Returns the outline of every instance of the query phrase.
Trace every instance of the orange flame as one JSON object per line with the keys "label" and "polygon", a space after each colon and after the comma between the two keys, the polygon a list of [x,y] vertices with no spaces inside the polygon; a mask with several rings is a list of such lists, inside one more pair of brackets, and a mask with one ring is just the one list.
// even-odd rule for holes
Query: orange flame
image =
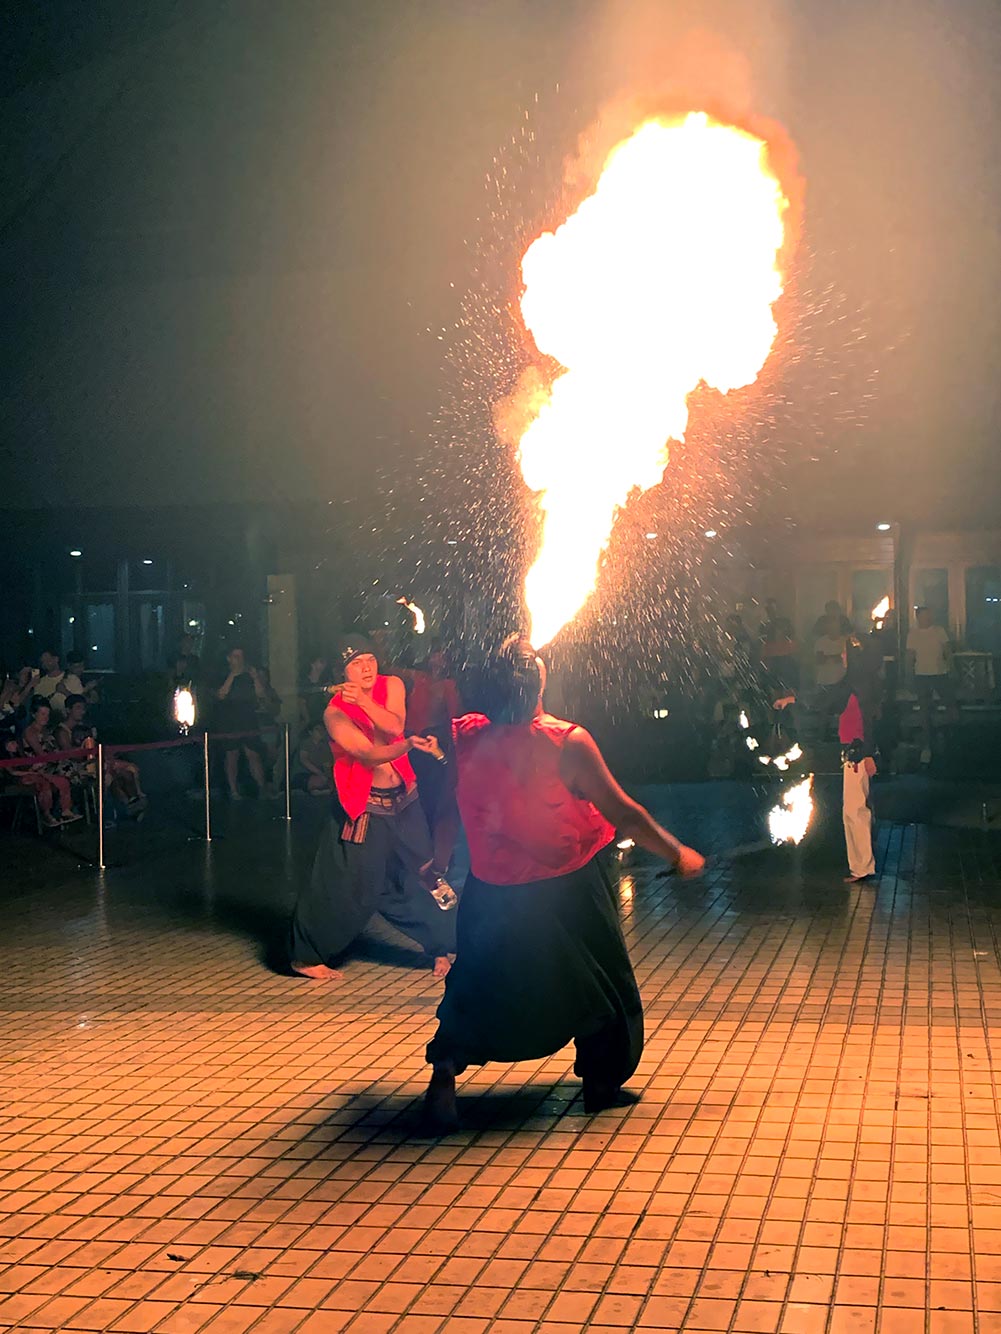
{"label": "orange flame", "polygon": [[812,786],[813,774],[782,794],[780,804],[773,807],[768,816],[769,830],[772,841],[777,845],[784,843],[800,844],[807,831],[813,814]]}
{"label": "orange flame", "polygon": [[610,152],[594,191],[562,225],[535,240],[523,257],[521,311],[538,349],[565,368],[546,385],[537,368],[530,368],[519,408],[527,422],[519,436],[518,458],[526,484],[536,493],[543,520],[541,548],[524,584],[534,644],[545,646],[581,608],[595,587],[599,564],[617,512],[636,488],[646,490],[662,480],[670,439],[683,440],[688,421],[687,397],[702,381],[723,393],[753,383],[770,353],[777,331],[772,307],[784,289],[779,263],[789,204],[763,138],[699,111],[681,117],[648,119]]}

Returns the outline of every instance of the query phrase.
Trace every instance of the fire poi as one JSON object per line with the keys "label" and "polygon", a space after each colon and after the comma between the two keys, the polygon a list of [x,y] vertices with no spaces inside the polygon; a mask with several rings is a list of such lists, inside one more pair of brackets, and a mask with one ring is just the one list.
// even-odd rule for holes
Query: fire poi
{"label": "fire poi", "polygon": [[521,315],[539,353],[563,367],[554,376],[537,366],[524,380],[513,411],[528,419],[518,442],[518,462],[543,516],[541,547],[524,583],[532,641],[540,647],[550,643],[582,607],[593,590],[617,512],[635,489],[647,490],[661,481],[668,459],[668,441],[683,441],[688,421],[688,396],[702,382],[724,394],[756,380],[778,332],[773,308],[783,290],[782,256],[789,203],[765,138],[699,110],[682,116],[646,119],[609,153],[593,192],[563,224],[532,242],[522,259]]}

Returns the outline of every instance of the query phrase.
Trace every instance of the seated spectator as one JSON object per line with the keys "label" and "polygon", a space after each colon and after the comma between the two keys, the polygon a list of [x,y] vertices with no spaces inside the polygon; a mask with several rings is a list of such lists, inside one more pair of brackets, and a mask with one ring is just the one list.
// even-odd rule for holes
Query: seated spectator
{"label": "seated spectator", "polygon": [[[106,792],[124,804],[130,814],[139,815],[148,808],[148,798],[142,789],[138,765],[116,754],[107,757],[104,764],[104,783]],[[56,734],[60,749],[74,749],[85,748],[96,743],[97,731],[86,719],[87,700],[81,695],[67,697],[65,720],[58,726]],[[77,765],[80,778],[94,777],[86,761]]]}
{"label": "seated spectator", "polygon": [[325,726],[322,720],[312,724],[300,743],[296,758],[296,764],[301,771],[293,777],[293,787],[315,796],[327,796],[333,794],[332,759],[330,745]]}
{"label": "seated spectator", "polygon": [[88,678],[85,677],[86,664],[84,654],[78,650],[74,650],[66,656],[66,665],[67,681],[76,676],[81,682],[83,688],[81,692],[84,696],[88,705],[96,704],[99,700],[100,678],[92,675]]}
{"label": "seated spectator", "polygon": [[[49,765],[39,765],[28,771],[29,785],[35,787],[44,824],[69,823],[81,819],[82,815],[75,808],[71,783],[78,775],[71,761],[54,761]],[[37,695],[32,700],[30,708],[31,720],[21,736],[21,754],[42,757],[59,749],[59,745],[51,727],[51,707],[47,698]],[[58,795],[61,814],[60,820],[43,818],[47,811],[51,816],[53,791]],[[38,775],[46,781],[39,783],[30,775]],[[47,798],[42,794],[47,790],[49,794]]]}
{"label": "seated spectator", "polygon": [[62,668],[59,655],[52,650],[44,650],[40,656],[40,673],[34,680],[33,693],[36,698],[40,697],[49,701],[53,711],[61,716],[65,711],[65,701],[68,695],[84,693],[83,683],[78,676],[68,673]]}
{"label": "seated spectator", "polygon": [[25,668],[16,676],[3,667],[0,671],[0,733],[11,734],[18,732],[24,720],[26,702],[32,694],[33,679],[30,669]]}

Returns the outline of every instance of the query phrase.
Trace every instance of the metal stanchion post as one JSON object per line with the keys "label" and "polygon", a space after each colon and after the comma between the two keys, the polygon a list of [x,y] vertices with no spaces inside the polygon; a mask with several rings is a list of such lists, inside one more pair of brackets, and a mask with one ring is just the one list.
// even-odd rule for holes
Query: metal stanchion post
{"label": "metal stanchion post", "polygon": [[284,731],[284,771],[285,793],[285,818],[287,822],[291,821],[290,761],[290,730],[289,725],[286,721]]}
{"label": "metal stanchion post", "polygon": [[96,751],[97,816],[98,828],[98,865],[101,870],[105,870],[104,839],[104,779],[103,744],[98,740]]}
{"label": "metal stanchion post", "polygon": [[203,735],[204,798],[205,828],[205,842],[212,842],[211,827],[210,798],[210,767],[209,734],[207,728]]}

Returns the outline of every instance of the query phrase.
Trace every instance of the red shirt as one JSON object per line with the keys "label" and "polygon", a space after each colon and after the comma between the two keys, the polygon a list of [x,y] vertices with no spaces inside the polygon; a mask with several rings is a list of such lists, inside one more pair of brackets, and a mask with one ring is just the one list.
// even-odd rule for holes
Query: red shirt
{"label": "red shirt", "polygon": [[839,718],[839,739],[841,744],[847,746],[856,741],[865,741],[865,733],[864,718],[860,704],[856,694],[852,692],[844,709]]}
{"label": "red shirt", "polygon": [[434,678],[428,673],[422,671],[413,673],[413,682],[407,702],[407,732],[411,735],[423,735],[442,727],[449,734],[452,720],[459,712],[458,692],[455,682],[449,678]]}
{"label": "red shirt", "polygon": [[521,884],[568,874],[582,867],[614,838],[614,828],[591,803],[572,794],[560,775],[560,751],[575,724],[544,714],[523,725],[494,725],[482,714],[468,714],[452,722],[458,771],[457,799],[470,850],[471,868],[477,877],[492,884]]}
{"label": "red shirt", "polygon": [[[339,801],[350,819],[355,820],[364,812],[371,791],[373,779],[373,770],[351,756],[331,738],[330,747],[334,758],[333,777]],[[327,708],[341,710],[371,742],[375,739],[375,726],[360,705],[344,702],[339,693],[334,693]],[[404,755],[392,761],[392,766],[408,788],[417,782],[409,758]],[[375,681],[372,692],[372,700],[385,708],[388,692],[388,678],[380,674]],[[401,734],[391,741],[403,739]]]}

